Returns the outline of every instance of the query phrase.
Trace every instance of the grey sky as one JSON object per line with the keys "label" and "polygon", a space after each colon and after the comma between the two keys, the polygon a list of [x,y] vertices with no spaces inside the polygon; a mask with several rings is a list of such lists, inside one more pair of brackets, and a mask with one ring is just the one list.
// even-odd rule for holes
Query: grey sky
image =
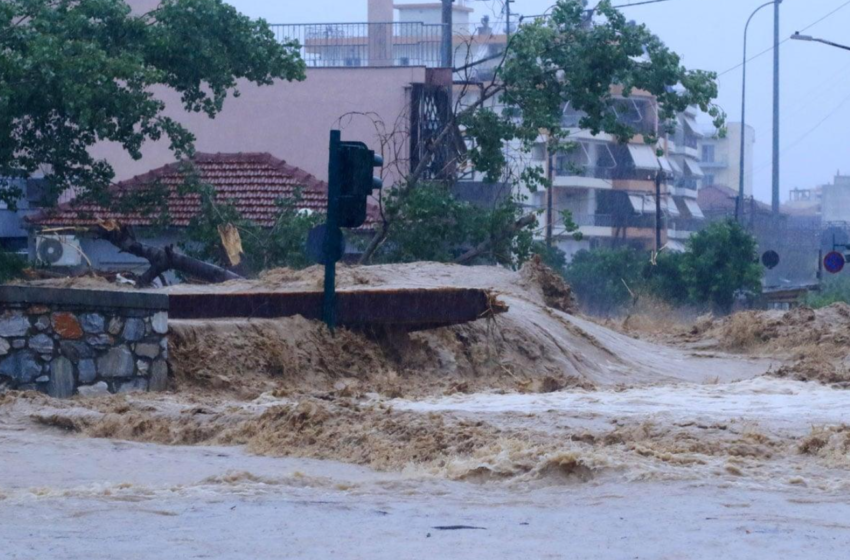
{"label": "grey sky", "polygon": [[[783,201],[791,188],[816,186],[830,181],[837,170],[850,173],[850,52],[819,44],[790,41],[782,45],[782,107],[781,128]],[[671,0],[661,4],[632,7],[624,10],[631,18],[646,24],[682,57],[687,67],[723,72],[741,63],[743,27],[749,14],[766,0]],[[756,128],[755,191],[757,198],[769,201],[771,176],[772,95],[772,53],[767,53],[749,64],[748,122]],[[268,0],[228,0],[239,9],[254,17],[262,17],[273,23],[291,23],[365,21],[367,0],[317,0],[272,2]],[[787,37],[836,9],[849,0],[784,0],[782,7],[782,36]],[[850,45],[850,4],[811,28],[805,33]],[[733,120],[740,120],[741,70],[735,70],[719,77],[720,92],[719,103]],[[758,53],[772,45],[773,8],[765,8],[754,19],[750,29],[750,54]],[[552,4],[554,0],[515,0],[513,10],[521,14],[539,14]],[[501,0],[481,0],[473,3],[476,7],[475,20],[486,14],[497,20]],[[621,5],[638,0],[621,0]]]}

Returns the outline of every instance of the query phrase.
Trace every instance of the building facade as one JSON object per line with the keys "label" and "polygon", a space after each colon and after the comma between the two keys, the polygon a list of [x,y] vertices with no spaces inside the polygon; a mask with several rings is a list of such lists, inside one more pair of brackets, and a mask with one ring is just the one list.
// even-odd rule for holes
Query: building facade
{"label": "building facade", "polygon": [[701,137],[698,143],[700,162],[704,175],[701,181],[701,186],[721,186],[738,190],[741,173],[741,139],[744,134],[744,193],[746,198],[753,197],[753,166],[754,148],[756,139],[754,127],[747,125],[745,131],[741,123],[727,123],[727,135],[722,138],[714,131]]}

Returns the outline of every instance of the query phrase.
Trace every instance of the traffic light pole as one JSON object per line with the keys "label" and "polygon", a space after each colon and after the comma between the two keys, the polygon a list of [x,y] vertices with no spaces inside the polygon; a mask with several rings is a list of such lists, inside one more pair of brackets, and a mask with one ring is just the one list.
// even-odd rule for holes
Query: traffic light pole
{"label": "traffic light pole", "polygon": [[[341,135],[340,130],[331,130],[330,135],[328,201],[324,247],[324,254],[330,256],[339,242],[338,237],[341,233],[339,226],[339,201],[341,193],[342,172],[340,159]],[[336,327],[336,310],[335,275],[336,260],[327,257],[325,264],[324,292],[322,317],[332,334]]]}

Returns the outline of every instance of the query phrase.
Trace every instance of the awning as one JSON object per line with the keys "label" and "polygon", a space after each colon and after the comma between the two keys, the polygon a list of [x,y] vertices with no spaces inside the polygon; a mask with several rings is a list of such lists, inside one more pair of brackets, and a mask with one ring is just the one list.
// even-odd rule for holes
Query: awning
{"label": "awning", "polygon": [[658,160],[662,170],[666,173],[670,174],[674,173],[674,168],[673,170],[672,162],[665,156],[658,158]]}
{"label": "awning", "polygon": [[668,195],[667,200],[667,205],[668,213],[673,216],[680,216],[681,214],[675,201],[673,197]]}
{"label": "awning", "polygon": [[694,118],[686,114],[682,114],[682,120],[686,126],[690,129],[692,133],[698,136],[702,136],[698,124]]}
{"label": "awning", "polygon": [[654,149],[652,147],[645,145],[632,145],[628,145],[630,154],[637,169],[646,170],[656,170],[660,169],[660,165]]}
{"label": "awning", "polygon": [[701,219],[705,217],[696,200],[685,198],[684,201],[686,206],[692,217]]}
{"label": "awning", "polygon": [[635,194],[629,194],[629,199],[632,206],[635,211],[641,214],[656,214],[656,205],[654,196]]}
{"label": "awning", "polygon": [[667,250],[679,253],[682,253],[686,252],[686,246],[682,242],[675,240],[670,239],[665,246]]}
{"label": "awning", "polygon": [[700,177],[704,177],[704,173],[700,166],[695,160],[685,159],[685,165],[688,170],[693,176]]}
{"label": "awning", "polygon": [[680,165],[674,160],[668,158],[668,162],[669,162],[673,170],[674,174],[680,175],[684,174],[682,169]]}

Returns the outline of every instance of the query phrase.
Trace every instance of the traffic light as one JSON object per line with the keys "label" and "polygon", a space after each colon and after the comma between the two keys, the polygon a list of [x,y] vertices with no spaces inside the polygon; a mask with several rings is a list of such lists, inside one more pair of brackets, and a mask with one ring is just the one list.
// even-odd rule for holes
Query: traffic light
{"label": "traffic light", "polygon": [[339,146],[340,181],[339,212],[339,226],[346,228],[356,228],[362,226],[367,217],[367,199],[375,189],[382,188],[382,180],[373,176],[374,168],[383,166],[383,159],[361,142],[341,142]]}

